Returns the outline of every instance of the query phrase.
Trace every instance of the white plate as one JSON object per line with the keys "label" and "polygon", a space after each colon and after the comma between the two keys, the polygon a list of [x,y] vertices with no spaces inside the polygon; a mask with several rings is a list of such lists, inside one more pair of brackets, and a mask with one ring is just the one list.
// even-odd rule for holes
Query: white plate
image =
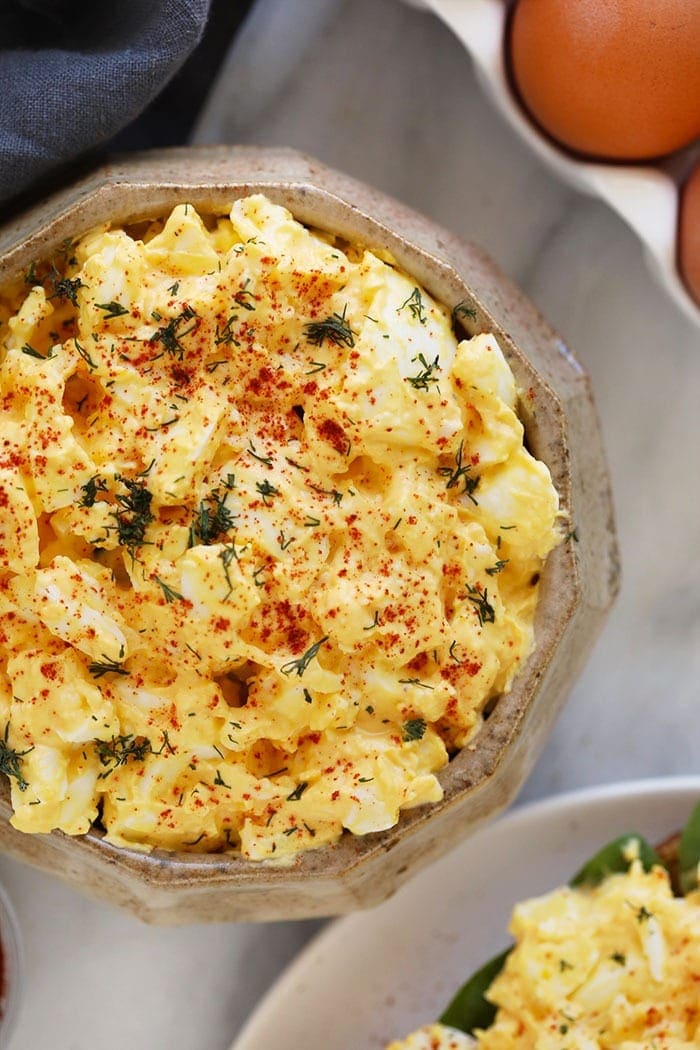
{"label": "white plate", "polygon": [[508,6],[500,0],[412,0],[416,6],[427,7],[440,17],[469,51],[482,86],[509,123],[540,157],[565,180],[583,192],[600,198],[616,211],[641,240],[651,270],[687,316],[700,325],[700,309],[692,300],[680,278],[676,266],[676,243],[678,200],[677,181],[690,166],[692,157],[698,154],[693,146],[656,166],[631,164],[604,164],[579,160],[557,147],[538,132],[514,100],[505,71],[503,40]]}
{"label": "white plate", "polygon": [[272,988],[230,1050],[381,1050],[389,1041],[438,1016],[468,975],[509,943],[506,928],[511,908],[517,900],[544,892],[563,883],[605,842],[622,833],[637,831],[655,843],[683,825],[700,794],[700,776],[637,781],[574,792],[518,809],[474,836],[405,886],[395,897],[375,909],[336,921],[309,945]]}

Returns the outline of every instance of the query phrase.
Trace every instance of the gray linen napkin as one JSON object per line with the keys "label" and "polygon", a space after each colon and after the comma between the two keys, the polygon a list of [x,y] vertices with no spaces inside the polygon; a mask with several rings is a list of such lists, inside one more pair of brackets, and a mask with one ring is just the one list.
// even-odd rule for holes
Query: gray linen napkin
{"label": "gray linen napkin", "polygon": [[51,170],[104,143],[142,111],[180,67],[201,38],[211,0],[0,0],[0,203],[17,195]]}

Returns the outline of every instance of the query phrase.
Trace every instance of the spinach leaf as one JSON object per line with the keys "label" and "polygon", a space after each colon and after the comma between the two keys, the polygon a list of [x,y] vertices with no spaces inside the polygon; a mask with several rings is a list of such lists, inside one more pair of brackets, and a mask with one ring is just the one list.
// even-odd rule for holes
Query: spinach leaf
{"label": "spinach leaf", "polygon": [[509,948],[482,966],[460,989],[439,1019],[441,1023],[470,1034],[477,1028],[487,1028],[493,1022],[497,1008],[485,999],[485,993],[493,981],[500,972],[511,949]]}
{"label": "spinach leaf", "polygon": [[631,865],[628,858],[630,841],[636,841],[638,845],[638,855],[644,869],[648,871],[656,864],[662,863],[657,853],[644,838],[634,832],[617,838],[607,844],[582,866],[570,881],[569,885],[573,887],[587,886],[596,886],[611,874],[626,872]]}
{"label": "spinach leaf", "polygon": [[698,865],[700,861],[700,801],[694,808],[689,819],[682,832],[678,851],[680,888],[684,895],[698,889]]}

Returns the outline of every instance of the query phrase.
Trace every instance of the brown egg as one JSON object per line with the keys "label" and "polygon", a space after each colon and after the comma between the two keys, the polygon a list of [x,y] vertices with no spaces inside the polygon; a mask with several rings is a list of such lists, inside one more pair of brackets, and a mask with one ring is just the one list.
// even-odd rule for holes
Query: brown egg
{"label": "brown egg", "polygon": [[517,0],[510,20],[507,48],[512,78],[523,103],[537,124],[558,142],[579,153],[602,158],[636,160],[661,156],[684,146],[700,134],[700,0]]}
{"label": "brown egg", "polygon": [[678,237],[678,251],[679,265],[683,279],[691,295],[700,307],[700,162],[692,171],[682,190]]}

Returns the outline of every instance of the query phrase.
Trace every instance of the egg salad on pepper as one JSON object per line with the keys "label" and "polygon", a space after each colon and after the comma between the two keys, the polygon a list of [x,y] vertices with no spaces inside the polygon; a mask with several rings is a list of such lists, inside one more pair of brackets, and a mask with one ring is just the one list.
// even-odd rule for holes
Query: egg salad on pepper
{"label": "egg salad on pepper", "polygon": [[455,1050],[475,1046],[482,1050],[605,1050],[689,1050],[700,1046],[700,892],[696,890],[683,897],[674,897],[668,871],[657,864],[648,872],[637,859],[627,872],[610,875],[597,886],[558,889],[552,893],[516,905],[510,927],[516,943],[486,994],[486,999],[497,1007],[495,1019],[487,1029],[475,1031],[474,1038],[443,1024],[429,1024],[402,1041],[391,1044],[388,1050]]}
{"label": "egg salad on pepper", "polygon": [[524,448],[515,379],[492,335],[458,340],[448,311],[387,259],[299,224],[286,209],[257,194],[235,201],[228,216],[200,216],[191,204],[178,205],[164,221],[96,230],[65,246],[50,264],[33,266],[0,305],[0,766],[11,780],[14,827],[26,832],[84,834],[94,823],[118,846],[203,851],[234,849],[250,859],[278,858],[394,825],[402,809],[440,800],[439,769],[477,734],[486,702],[507,690],[532,648],[537,581],[546,556],[558,540],[558,498],[547,469]]}

